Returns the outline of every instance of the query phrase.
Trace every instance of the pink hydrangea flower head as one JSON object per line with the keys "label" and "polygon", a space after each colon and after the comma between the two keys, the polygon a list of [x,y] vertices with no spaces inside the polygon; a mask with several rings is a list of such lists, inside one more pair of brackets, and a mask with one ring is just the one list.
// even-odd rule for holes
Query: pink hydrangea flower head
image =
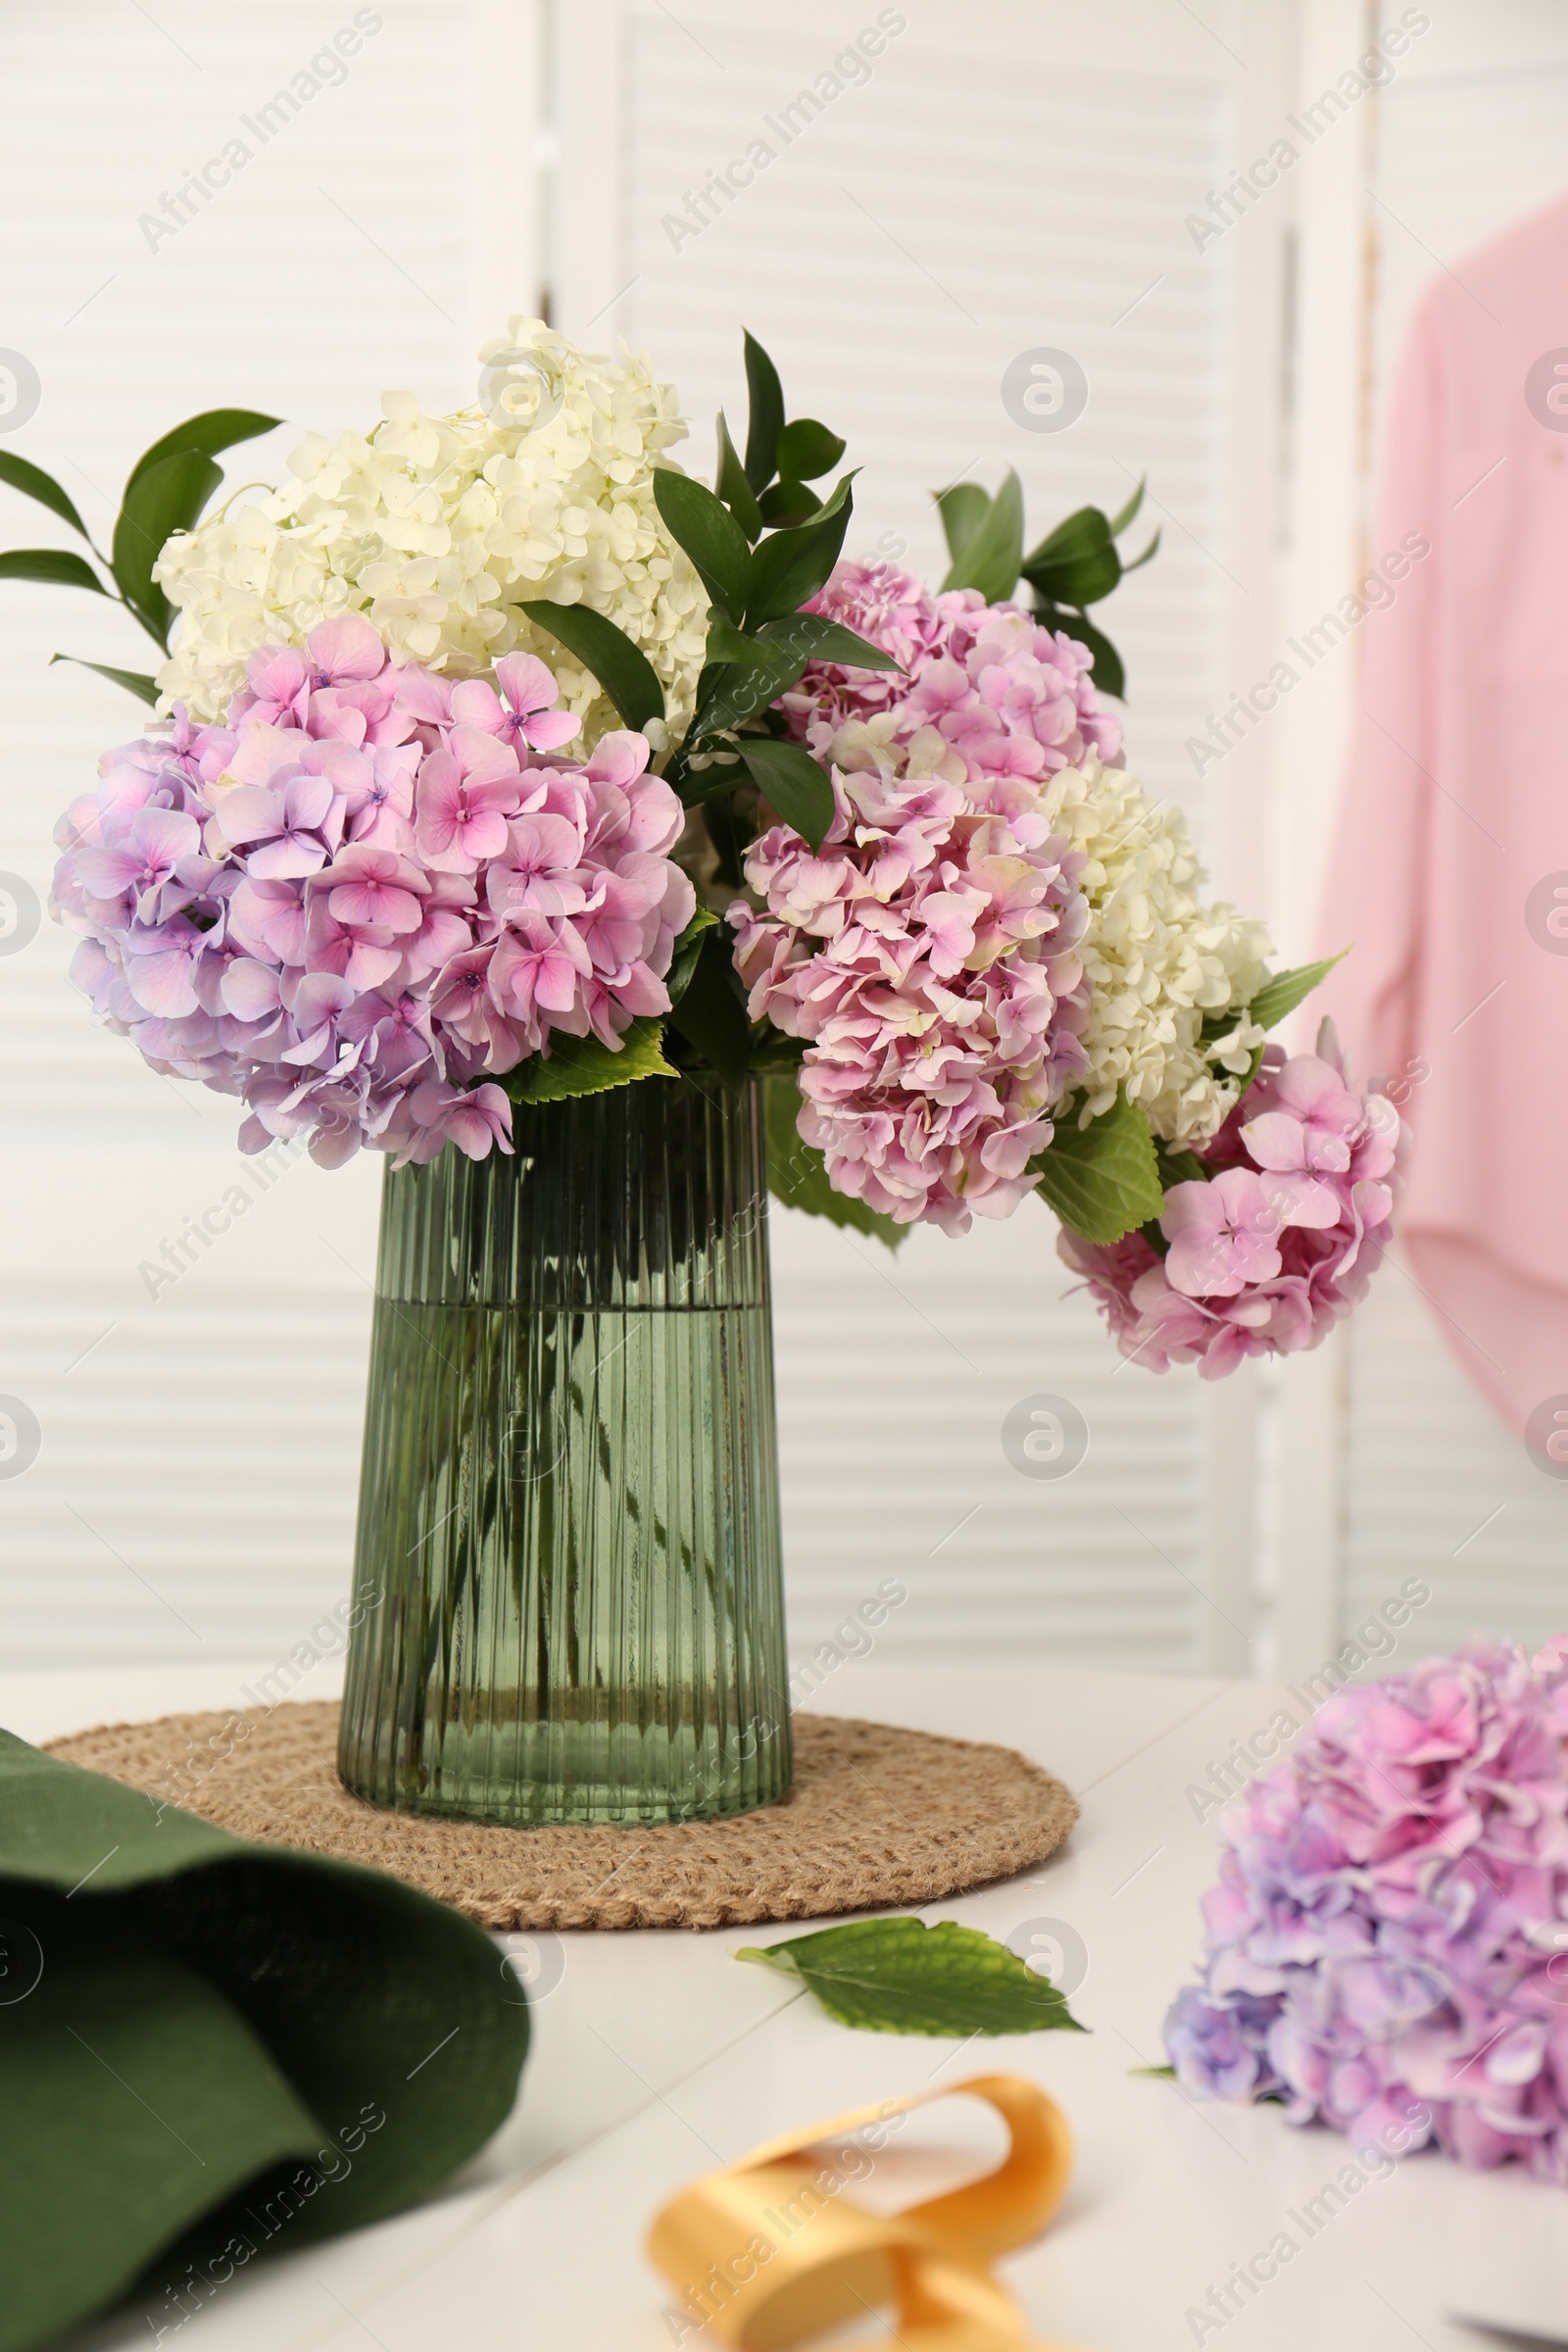
{"label": "pink hydrangea flower head", "polygon": [[902,1223],[923,1219],[961,1233],[974,1215],[1006,1216],[1038,1182],[1028,1164],[1053,1136],[1051,1110],[1085,1065],[1079,1038],[1089,1004],[1078,948],[1088,918],[1073,856],[1046,831],[990,811],[964,787],[927,776],[890,780],[875,771],[834,772],[835,818],[818,852],[787,825],[766,830],[750,851],[745,871],[764,909],[739,900],[728,911],[752,1015],[805,1041],[799,1134],[823,1152],[833,1185]]}
{"label": "pink hydrangea flower head", "polygon": [[1108,765],[1121,762],[1121,723],[1095,687],[1090,650],[1064,633],[1051,631],[1014,604],[988,606],[977,590],[953,591],[934,597],[915,576],[891,564],[842,564],[806,609],[838,620],[899,661],[897,673],[813,662],[780,704],[794,736],[826,760],[847,721],[881,720],[889,746],[906,746],[923,727],[935,726],[961,762],[970,785],[1004,787],[1012,779],[1031,780],[1097,756]]}
{"label": "pink hydrangea flower head", "polygon": [[1362,1298],[1387,1245],[1407,1133],[1387,1097],[1363,1095],[1348,1082],[1331,1022],[1323,1023],[1314,1053],[1286,1059],[1280,1047],[1267,1047],[1258,1076],[1210,1144],[1198,1152],[1206,1174],[1167,1189],[1156,1241],[1146,1228],[1108,1247],[1092,1245],[1063,1227],[1057,1252],[1085,1281],[1124,1354],[1154,1370],[1195,1361],[1202,1378],[1222,1378],[1247,1356],[1310,1349]]}
{"label": "pink hydrangea flower head", "polygon": [[266,646],[254,654],[222,726],[192,727],[179,710],[141,742],[105,756],[97,794],[76,801],[60,827],[54,912],[83,935],[71,970],[101,1021],[133,1040],[153,1067],[244,1098],[243,1150],[303,1134],[320,1163],[335,1166],[363,1146],[395,1153],[398,1165],[430,1160],[450,1143],[474,1158],[510,1146],[510,1099],[493,1080],[564,1036],[595,1036],[613,1053],[634,1017],[669,1009],[663,975],[696,902],[690,880],[667,857],[684,821],[679,800],[647,770],[647,741],[621,732],[582,763],[564,749],[578,732],[544,662],[520,655],[457,687],[413,663],[398,665],[365,617],[349,614],[314,627],[303,647]]}
{"label": "pink hydrangea flower head", "polygon": [[1465,2165],[1489,2167],[1514,2160],[1558,2187],[1568,2182],[1568,1640],[1561,1636],[1530,1660],[1522,1649],[1482,1643],[1364,1686],[1346,1684],[1321,1706],[1302,1744],[1220,1812],[1219,1883],[1204,1899],[1205,1948],[1200,1983],[1181,1991],[1165,2022],[1168,2053],[1189,2094],[1237,2101],[1282,2098],[1292,2122],[1321,2121],[1394,2156],[1434,2141]]}

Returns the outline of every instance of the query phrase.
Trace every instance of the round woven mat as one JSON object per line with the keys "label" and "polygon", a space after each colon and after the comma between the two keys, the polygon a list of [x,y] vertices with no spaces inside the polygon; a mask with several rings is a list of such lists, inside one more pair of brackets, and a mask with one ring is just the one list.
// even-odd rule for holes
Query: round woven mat
{"label": "round woven mat", "polygon": [[1014,1751],[863,1722],[795,1716],[796,1781],[783,1802],[732,1819],[657,1827],[568,1826],[512,1829],[377,1811],[347,1792],[336,1775],[337,1704],[291,1701],[255,1715],[194,1714],[99,1729],[52,1742],[47,1752],[156,1794],[249,1839],[305,1848],[386,1870],[492,1929],[697,1928],[825,1915],[890,1904],[919,1906],[1011,1875],[1048,1857],[1067,1836],[1079,1809],[1067,1788]]}

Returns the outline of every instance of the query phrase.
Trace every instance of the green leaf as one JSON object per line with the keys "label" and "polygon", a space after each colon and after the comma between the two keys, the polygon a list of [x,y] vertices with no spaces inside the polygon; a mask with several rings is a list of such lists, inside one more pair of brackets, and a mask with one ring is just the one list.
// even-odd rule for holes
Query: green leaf
{"label": "green leaf", "polygon": [[760,535],[762,520],[756,496],[730,436],[724,415],[720,410],[716,421],[718,469],[715,487],[718,495],[729,508],[750,541],[754,542]]}
{"label": "green leaf", "polygon": [[665,976],[665,987],[673,1004],[678,1004],[689,986],[697,965],[704,935],[714,928],[720,918],[709,908],[699,906],[690,921],[675,942],[670,966]]}
{"label": "green leaf", "polygon": [[1104,598],[1117,584],[1122,574],[1122,563],[1113,543],[1110,523],[1100,510],[1088,506],[1069,515],[1022,561],[1021,571],[1042,597],[1057,603],[1080,608]]}
{"label": "green leaf", "polygon": [[961,481],[941,492],[934,494],[941,517],[951,560],[956,561],[979,529],[992,504],[990,496],[979,484]]}
{"label": "green leaf", "polygon": [[51,657],[50,666],[63,662],[84,667],[124,688],[150,707],[156,707],[159,695],[156,677],[128,671],[85,660],[57,653]]}
{"label": "green leaf", "polygon": [[912,1229],[871,1209],[863,1200],[836,1190],[830,1181],[822,1152],[801,1139],[796,1125],[802,1099],[797,1075],[769,1076],[763,1087],[769,1190],[783,1204],[875,1238],[895,1252]]}
{"label": "green leaf", "polygon": [[782,820],[804,836],[814,853],[818,850],[833,819],[835,806],[832,782],[805,746],[761,737],[745,737],[737,745],[754,779]]}
{"label": "green leaf", "polygon": [[550,1056],[532,1055],[500,1080],[514,1101],[530,1104],[602,1092],[646,1078],[680,1075],[662,1054],[662,1021],[655,1016],[635,1018],[621,1038],[619,1052],[612,1053],[597,1037],[577,1038],[552,1032]]}
{"label": "green leaf", "polygon": [[1051,2030],[1085,2031],[1072,2016],[1065,1997],[1003,1944],[976,1930],[948,1920],[930,1928],[914,1917],[884,1917],[844,1925],[764,1947],[742,1947],[734,1956],[797,1974],[836,2021],[861,2030],[944,2037],[997,2036]]}
{"label": "green leaf", "polygon": [[221,409],[203,413],[178,425],[144,452],[127,478],[126,495],[144,473],[173,455],[193,450],[210,457],[233,445],[274,429],[281,419],[259,413],[235,409]]}
{"label": "green leaf", "polygon": [[1163,1202],[1153,1140],[1146,1114],[1119,1090],[1114,1104],[1083,1130],[1078,1126],[1076,1098],[1056,1116],[1053,1144],[1028,1164],[1040,1177],[1039,1192],[1062,1222],[1092,1244],[1110,1244],[1132,1229],[1159,1216]]}
{"label": "green leaf", "polygon": [[779,434],[775,454],[775,465],[780,477],[787,483],[808,483],[830,471],[843,456],[846,448],[845,440],[814,419],[801,418],[790,421]]}
{"label": "green leaf", "polygon": [[817,613],[798,612],[763,624],[757,634],[760,640],[802,655],[803,660],[831,662],[862,668],[901,671],[897,659],[841,623]]}
{"label": "green leaf", "polygon": [[[808,660],[830,660],[863,668],[899,670],[898,661],[846,627],[818,613],[794,612],[763,623],[754,634],[736,628],[722,613],[710,613],[706,665],[699,683],[699,704],[688,734],[688,746],[695,751],[710,738],[735,728],[773,704],[797,682]],[[699,769],[683,794],[689,806],[709,796],[718,783],[709,770]]]}
{"label": "green leaf", "polygon": [[718,606],[710,608],[705,651],[705,665],[749,664],[766,657],[760,641],[740,629]]}
{"label": "green leaf", "polygon": [[200,448],[184,448],[140,467],[125,492],[113,535],[113,570],[122,596],[151,634],[166,645],[173,608],[153,578],[153,567],[172,533],[190,529],[221,478],[220,468]]}
{"label": "green leaf", "polygon": [[724,925],[700,939],[693,972],[670,1016],[671,1023],[697,1054],[729,1085],[737,1088],[746,1080],[751,1049],[751,1035],[745,1001],[732,962],[733,934]]}
{"label": "green leaf", "polygon": [[666,527],[691,560],[710,598],[737,619],[742,615],[753,553],[747,534],[725,505],[704,483],[661,466],[653,475],[655,500]]}
{"label": "green leaf", "polygon": [[[1274,975],[1261,987],[1245,1009],[1248,1020],[1267,1031],[1286,1018],[1348,953],[1348,948],[1332,956]],[[1222,1037],[1235,1027],[1242,1014],[1234,1009],[1222,1015],[1211,1015],[1204,1023],[1204,1037],[1209,1035],[1209,1019],[1222,1023],[1212,1034]]]}
{"label": "green leaf", "polygon": [[808,657],[790,648],[754,640],[757,648],[756,660],[716,665],[711,683],[705,688],[690,729],[689,742],[694,748],[715,733],[734,728],[770,706],[798,680]]}
{"label": "green leaf", "polygon": [[755,492],[761,492],[772,479],[776,466],[777,443],[784,426],[785,409],[780,379],[769,356],[749,332],[743,329],[745,364],[749,393],[749,417],[744,470]]}
{"label": "green leaf", "polygon": [[1084,645],[1092,656],[1095,686],[1103,693],[1125,700],[1125,674],[1121,657],[1107,637],[1081,612],[1066,611],[1050,602],[1037,602],[1034,609],[1037,617],[1048,627],[1061,631]]}
{"label": "green leaf", "polygon": [[782,478],[764,492],[760,502],[760,513],[763,521],[772,528],[793,527],[821,510],[822,502],[816,493],[799,481]]}
{"label": "green leaf", "polygon": [[14,579],[89,589],[103,595],[110,593],[86,561],[74,552],[51,549],[8,550],[0,554],[0,579]]}
{"label": "green leaf", "polygon": [[1117,538],[1136,516],[1142,506],[1145,497],[1147,476],[1139,480],[1133,493],[1126,503],[1110,520],[1108,527],[1112,538]]}
{"label": "green leaf", "polygon": [[837,561],[852,514],[851,476],[846,475],[820,510],[806,522],[767,537],[752,552],[747,578],[746,612],[751,624],[793,613],[823,586]]}
{"label": "green leaf", "polygon": [[615,624],[584,605],[562,605],[546,599],[524,602],[520,608],[530,620],[554,634],[600,682],[627,727],[640,732],[648,719],[664,716],[663,691],[657,673],[641,650]]}
{"label": "green leaf", "polygon": [[1152,541],[1141,556],[1129,563],[1123,564],[1123,577],[1140,568],[1152,561],[1161,544],[1162,527],[1157,528]]}
{"label": "green leaf", "polygon": [[1007,601],[1014,593],[1021,566],[1023,526],[1023,492],[1016,470],[1009,467],[1001,488],[978,525],[953,563],[942,585],[944,591],[973,586],[992,603]]}
{"label": "green leaf", "polygon": [[1176,2070],[1171,2065],[1163,2066],[1141,2066],[1128,2070],[1129,2076],[1172,2081],[1176,2081]]}
{"label": "green leaf", "polygon": [[0,480],[15,488],[43,505],[69,523],[83,539],[89,536],[76,508],[64,488],[43,470],[21,457],[0,451]]}

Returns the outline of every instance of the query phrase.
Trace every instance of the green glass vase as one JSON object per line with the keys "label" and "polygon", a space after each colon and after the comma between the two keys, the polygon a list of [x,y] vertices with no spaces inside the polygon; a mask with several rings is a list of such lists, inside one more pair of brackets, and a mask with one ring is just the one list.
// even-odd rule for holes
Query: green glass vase
{"label": "green glass vase", "polygon": [[378,1807],[517,1825],[568,1822],[658,1823],[739,1813],[780,1797],[792,1777],[772,1371],[764,1143],[757,1088],[658,1078],[514,1113],[514,1153],[471,1162],[455,1151],[385,1176],[357,1540],[355,1603],[338,1765],[349,1789]]}

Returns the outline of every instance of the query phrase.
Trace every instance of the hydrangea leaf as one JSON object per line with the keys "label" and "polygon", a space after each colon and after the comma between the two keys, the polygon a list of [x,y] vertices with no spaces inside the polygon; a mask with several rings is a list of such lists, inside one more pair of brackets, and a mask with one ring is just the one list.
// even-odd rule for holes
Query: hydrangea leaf
{"label": "hydrangea leaf", "polygon": [[745,366],[749,392],[749,416],[744,469],[755,493],[763,491],[775,473],[778,439],[784,427],[785,407],[780,378],[767,353],[747,330],[743,330]]}
{"label": "hydrangea leaf", "polygon": [[739,1087],[746,1081],[751,1046],[751,1034],[744,998],[732,964],[728,928],[722,932],[710,930],[698,943],[694,968],[670,1017],[673,1026],[701,1057],[728,1086]]}
{"label": "hydrangea leaf", "polygon": [[964,588],[977,588],[990,604],[1011,599],[1020,573],[1024,517],[1022,486],[1015,469],[1009,467],[1003,483],[978,525],[952,564],[942,585],[943,591]]}
{"label": "hydrangea leaf", "polygon": [[628,729],[641,731],[649,719],[664,717],[663,692],[657,673],[639,647],[611,620],[582,604],[564,605],[549,600],[533,600],[520,605],[527,617],[556,636],[604,687]]}
{"label": "hydrangea leaf", "polygon": [[84,667],[124,688],[150,707],[156,707],[159,696],[158,684],[155,676],[131,672],[108,665],[57,653],[51,657],[51,663],[66,662]]}
{"label": "hydrangea leaf", "polygon": [[0,580],[13,579],[84,588],[106,596],[109,592],[84,559],[71,551],[52,549],[29,549],[0,552]]}
{"label": "hydrangea leaf", "polygon": [[10,453],[0,452],[0,480],[43,505],[67,522],[85,540],[89,535],[76,508],[64,488],[42,469],[24,459]]}
{"label": "hydrangea leaf", "polygon": [[941,518],[951,561],[957,561],[982,523],[993,501],[981,485],[966,481],[960,481],[934,495]]}
{"label": "hydrangea leaf", "polygon": [[737,745],[754,779],[782,820],[801,834],[814,852],[818,851],[835,814],[833,782],[805,746],[762,737],[742,737]]}
{"label": "hydrangea leaf", "polygon": [[760,513],[763,521],[771,527],[796,526],[820,510],[822,502],[818,495],[804,483],[786,478],[775,482],[763,495],[760,503]]}
{"label": "hydrangea leaf", "polygon": [[731,438],[724,414],[719,411],[715,426],[718,460],[715,489],[750,540],[755,543],[762,529],[762,517],[757,498]]}
{"label": "hydrangea leaf", "polygon": [[677,1077],[679,1073],[662,1054],[662,1019],[645,1016],[634,1019],[621,1037],[619,1051],[612,1054],[597,1037],[578,1038],[553,1032],[549,1056],[532,1055],[499,1081],[515,1102],[532,1104],[612,1090],[619,1086],[652,1077]]}
{"label": "hydrangea leaf", "polygon": [[154,567],[172,534],[191,529],[221,478],[221,470],[200,448],[182,448],[140,468],[126,488],[112,539],[112,568],[122,596],[149,633],[166,646],[173,609],[153,576]]}
{"label": "hydrangea leaf", "polygon": [[191,450],[212,457],[237,443],[271,431],[283,420],[268,415],[236,409],[220,409],[199,414],[177,426],[148,448],[135,464],[125,485],[127,495],[143,474],[172,456]]}
{"label": "hydrangea leaf", "polygon": [[743,612],[753,552],[745,530],[721,500],[702,483],[665,466],[656,468],[653,478],[655,501],[665,527],[690,559],[710,598],[737,619]]}
{"label": "hydrangea leaf", "polygon": [[807,660],[832,662],[857,667],[902,671],[896,658],[843,623],[817,613],[799,612],[764,623],[758,633],[761,640],[802,655]]}
{"label": "hydrangea leaf", "polygon": [[[688,747],[698,748],[710,736],[730,730],[768,708],[797,681],[806,664],[807,656],[758,639],[747,640],[755,649],[755,660],[713,662],[710,676],[706,671],[700,704],[689,730]],[[700,791],[684,793],[686,798],[703,797]]]}
{"label": "hydrangea leaf", "polygon": [[944,2037],[996,2036],[1052,2030],[1084,2031],[1059,1991],[1007,1948],[977,1930],[948,1920],[930,1928],[915,1917],[890,1917],[853,1923],[763,1947],[743,1947],[734,1956],[797,1974],[836,2021],[860,2030]]}
{"label": "hydrangea leaf", "polygon": [[1107,1245],[1160,1214],[1163,1199],[1153,1139],[1146,1113],[1119,1089],[1115,1102],[1085,1129],[1077,1124],[1076,1102],[1070,1102],[1056,1117],[1053,1144],[1028,1164],[1040,1177],[1039,1192],[1062,1222],[1091,1244]]}
{"label": "hydrangea leaf", "polygon": [[823,587],[839,557],[853,508],[852,475],[845,475],[822,507],[803,523],[775,531],[752,551],[746,585],[747,618],[753,625],[793,613]]}
{"label": "hydrangea leaf", "polygon": [[1122,564],[1113,541],[1112,525],[1101,510],[1086,506],[1067,516],[1022,561],[1020,571],[1047,601],[1080,608],[1102,599],[1114,589],[1122,575]]}
{"label": "hydrangea leaf", "polygon": [[814,418],[798,418],[785,425],[776,443],[775,461],[778,473],[784,482],[804,485],[830,471],[844,456],[846,441]]}
{"label": "hydrangea leaf", "polygon": [[719,917],[709,908],[699,906],[691,920],[676,940],[668,972],[664,976],[666,991],[673,1004],[678,1004],[690,985],[702,948],[704,935],[717,925]]}
{"label": "hydrangea leaf", "polygon": [[740,629],[720,607],[714,606],[710,611],[705,652],[707,664],[746,664],[767,657],[760,640]]}
{"label": "hydrangea leaf", "polygon": [[769,1190],[782,1204],[874,1238],[895,1252],[912,1230],[870,1208],[862,1200],[839,1191],[831,1184],[822,1152],[800,1137],[797,1125],[802,1094],[794,1071],[766,1079],[763,1090]]}
{"label": "hydrangea leaf", "polygon": [[1142,477],[1139,481],[1129,499],[1110,520],[1109,528],[1112,538],[1118,538],[1140,512],[1146,493],[1147,477]]}
{"label": "hydrangea leaf", "polygon": [[[1246,1008],[1247,1019],[1267,1031],[1286,1018],[1348,953],[1348,949],[1332,956],[1274,975],[1257,992]],[[1226,1016],[1232,1028],[1241,1016],[1237,1012]]]}

